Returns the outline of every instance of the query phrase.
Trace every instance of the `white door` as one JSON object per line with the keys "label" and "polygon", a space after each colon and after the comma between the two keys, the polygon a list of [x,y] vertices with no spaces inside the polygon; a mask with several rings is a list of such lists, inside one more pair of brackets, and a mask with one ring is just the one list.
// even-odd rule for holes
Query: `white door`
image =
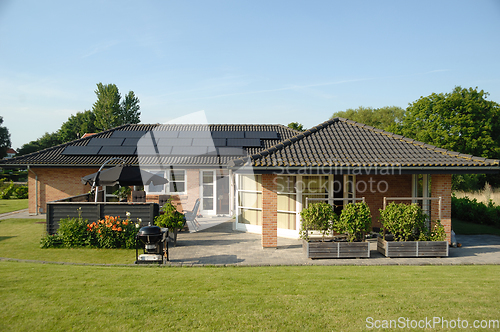
{"label": "white door", "polygon": [[216,197],[215,193],[216,187],[216,178],[214,170],[201,170],[200,173],[200,187],[201,207],[200,205],[201,214],[206,215],[216,215]]}

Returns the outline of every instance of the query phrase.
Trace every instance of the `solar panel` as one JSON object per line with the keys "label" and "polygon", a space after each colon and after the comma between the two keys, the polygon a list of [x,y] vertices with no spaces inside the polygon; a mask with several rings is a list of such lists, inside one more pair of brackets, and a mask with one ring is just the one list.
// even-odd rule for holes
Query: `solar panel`
{"label": "solar panel", "polygon": [[137,148],[137,154],[140,155],[170,155],[171,153],[172,147],[170,146],[158,146],[156,147],[151,145],[149,146],[143,146],[139,145]]}
{"label": "solar panel", "polygon": [[222,156],[237,156],[246,155],[246,151],[245,150],[241,148],[231,147],[220,147],[222,148],[217,148],[217,153]]}
{"label": "solar panel", "polygon": [[136,150],[136,146],[103,146],[101,150],[100,150],[98,154],[101,155],[135,155]]}
{"label": "solar panel", "polygon": [[269,139],[278,139],[278,133],[275,131],[245,131],[245,138],[250,138]]}
{"label": "solar panel", "polygon": [[139,138],[143,136],[143,135],[147,133],[147,131],[114,131],[112,135],[111,134],[111,138]]}
{"label": "solar panel", "polygon": [[212,133],[212,137],[215,138],[244,138],[245,136],[244,137],[245,132],[241,131],[213,131]]}
{"label": "solar panel", "polygon": [[178,137],[181,138],[205,138],[210,139],[212,138],[211,133],[210,131],[180,131]]}
{"label": "solar panel", "polygon": [[99,151],[101,148],[101,146],[67,146],[63,151],[61,154],[64,155],[96,155]]}
{"label": "solar panel", "polygon": [[[215,144],[214,140],[210,137],[208,138],[194,138],[192,144],[192,146],[206,146],[210,147],[211,146],[213,147]],[[224,146],[225,144],[225,139],[224,141]],[[216,139],[219,140],[223,140],[221,139]]]}
{"label": "solar panel", "polygon": [[119,146],[123,144],[124,138],[92,138],[89,142],[87,146],[95,145],[104,146]]}
{"label": "solar panel", "polygon": [[170,138],[162,138],[158,141],[157,145],[162,146],[191,146],[192,142],[193,139],[189,138],[174,138],[176,139]]}
{"label": "solar panel", "polygon": [[240,147],[260,147],[261,145],[260,139],[256,138],[245,138],[243,139],[228,139],[227,142],[227,146]]}
{"label": "solar panel", "polygon": [[137,146],[138,142],[139,142],[140,138],[125,138],[124,143],[123,141],[122,146]]}
{"label": "solar panel", "polygon": [[172,155],[202,155],[207,153],[208,149],[207,147],[197,147],[189,146],[185,147],[181,146],[174,146],[172,149]]}
{"label": "solar panel", "polygon": [[152,135],[156,138],[177,138],[179,134],[179,131],[154,131],[154,130],[149,133]]}

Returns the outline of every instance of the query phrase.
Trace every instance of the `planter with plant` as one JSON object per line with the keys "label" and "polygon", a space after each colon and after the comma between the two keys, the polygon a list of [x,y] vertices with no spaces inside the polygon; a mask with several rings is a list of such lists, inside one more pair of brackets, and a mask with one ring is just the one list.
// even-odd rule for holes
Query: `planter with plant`
{"label": "planter with plant", "polygon": [[431,230],[426,225],[427,216],[423,212],[419,205],[413,204],[396,203],[392,202],[384,210],[380,210],[380,219],[382,226],[383,235],[378,238],[377,246],[377,250],[387,257],[444,257],[448,256],[448,241],[445,241],[446,235],[444,227],[439,220],[431,222]]}
{"label": "planter with plant", "polygon": [[126,202],[128,198],[131,194],[131,188],[127,186],[123,186],[125,187],[121,187],[112,194],[116,196],[117,196],[120,202]]}
{"label": "planter with plant", "polygon": [[182,229],[185,226],[186,222],[185,216],[181,213],[177,211],[177,210],[171,202],[173,198],[169,198],[169,200],[164,204],[162,208],[159,216],[155,217],[155,225],[169,229],[169,233],[173,236],[174,247],[176,245],[177,235],[178,231]]}
{"label": "planter with plant", "polygon": [[[340,217],[335,214],[332,207],[326,203],[317,203],[311,205],[301,212],[302,222],[302,226],[300,234],[303,240],[303,249],[306,257],[314,259],[319,258],[344,258],[369,257],[369,242],[354,242],[364,240],[364,234],[369,228],[371,224],[371,220],[369,208],[365,203],[361,204],[348,204],[344,209]],[[333,236],[334,232],[341,234],[341,236]],[[330,236],[325,239],[326,234]],[[322,237],[318,237],[318,232]]]}

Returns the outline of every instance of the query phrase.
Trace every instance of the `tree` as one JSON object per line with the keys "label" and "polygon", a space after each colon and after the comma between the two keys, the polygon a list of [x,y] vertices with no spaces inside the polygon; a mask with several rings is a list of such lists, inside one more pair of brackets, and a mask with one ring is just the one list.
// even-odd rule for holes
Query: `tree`
{"label": "tree", "polygon": [[297,122],[292,122],[288,124],[288,127],[294,130],[299,131],[305,131],[306,129],[303,125]]}
{"label": "tree", "polygon": [[96,118],[94,113],[88,109],[83,112],[78,112],[74,115],[70,116],[66,122],[62,125],[58,132],[60,136],[60,140],[63,142],[68,142],[82,137],[86,133],[94,133],[97,131],[95,126],[95,122]]}
{"label": "tree", "polygon": [[52,147],[59,144],[64,143],[60,139],[59,133],[50,133],[46,132],[42,137],[34,141],[24,144],[18,151],[17,155],[19,156],[31,153]]}
{"label": "tree", "polygon": [[422,97],[409,105],[401,121],[396,127],[397,133],[438,147],[466,154],[487,158],[500,159],[500,107],[496,102],[486,100],[488,93],[471,88],[467,89],[458,86],[450,93],[432,94],[426,97]]}
{"label": "tree", "polygon": [[[434,93],[426,97],[422,97],[409,105],[400,123],[395,126],[394,132],[438,147],[462,153],[487,158],[500,159],[500,105],[494,102],[486,100],[488,93],[471,88],[467,89],[457,86],[451,93],[439,94]],[[486,181],[495,186],[500,185],[500,179],[498,175],[490,175],[473,174],[469,175],[453,175],[453,190],[477,190],[483,188]]]}
{"label": "tree", "polygon": [[340,111],[333,114],[332,118],[338,117],[342,117],[374,127],[380,129],[390,131],[394,125],[400,122],[402,118],[404,113],[404,109],[396,106],[388,106],[380,108],[376,108],[366,107],[361,106],[356,109],[348,109],[345,111]]}
{"label": "tree", "polygon": [[[0,126],[0,158],[4,158],[7,154],[7,149],[11,147],[10,133],[9,132],[7,128],[3,126]],[[3,118],[4,117],[0,116],[0,125],[3,124]]]}
{"label": "tree", "polygon": [[121,96],[118,89],[115,84],[111,84],[103,85],[102,83],[98,83],[95,92],[97,96],[97,100],[93,105],[92,111],[97,119],[93,122],[98,132],[129,123],[140,123],[139,100],[135,95],[133,91],[130,91],[125,97],[124,99],[120,104]]}

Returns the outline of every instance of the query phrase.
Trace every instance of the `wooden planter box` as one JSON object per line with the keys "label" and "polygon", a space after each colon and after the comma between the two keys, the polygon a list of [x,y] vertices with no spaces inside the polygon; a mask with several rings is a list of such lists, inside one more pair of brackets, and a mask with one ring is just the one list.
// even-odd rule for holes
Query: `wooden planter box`
{"label": "wooden planter box", "polygon": [[448,241],[406,241],[402,242],[394,241],[387,241],[380,237],[379,236],[377,243],[377,251],[388,257],[447,257],[449,253]]}
{"label": "wooden planter box", "polygon": [[357,258],[364,257],[369,258],[370,256],[369,242],[335,242],[307,241],[303,240],[303,251],[307,258],[315,259],[334,258]]}

